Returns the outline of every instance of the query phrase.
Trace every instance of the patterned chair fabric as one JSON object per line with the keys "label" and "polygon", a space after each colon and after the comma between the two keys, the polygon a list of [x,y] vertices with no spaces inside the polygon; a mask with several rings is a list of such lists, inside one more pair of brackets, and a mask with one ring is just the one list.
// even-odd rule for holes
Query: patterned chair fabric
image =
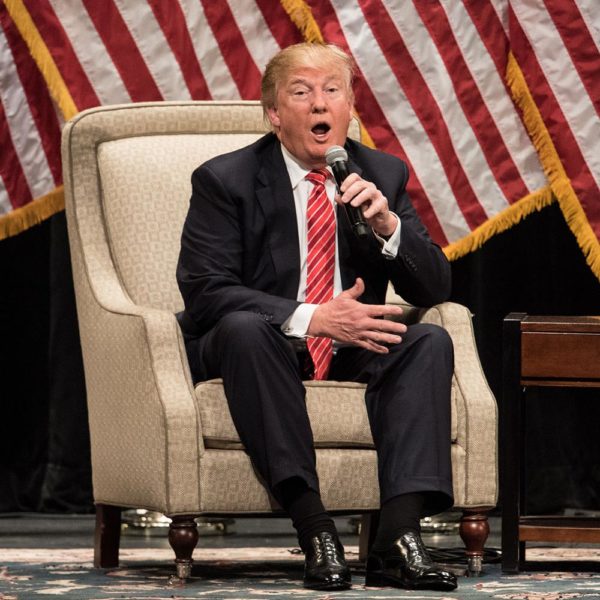
{"label": "patterned chair fabric", "polygon": [[[175,277],[181,231],[191,191],[190,176],[194,168],[212,156],[241,147],[257,139],[266,131],[258,102],[164,102],[101,107],[82,112],[65,126],[62,145],[66,206],[89,409],[94,495],[98,505],[146,508],[173,516],[208,513],[258,513],[273,510],[273,502],[258,480],[236,434],[219,379],[192,386],[181,334],[173,314],[183,308]],[[466,307],[446,302],[428,310],[406,307],[407,318],[440,324],[449,331],[455,346],[455,371],[452,388],[452,457],[456,508],[483,510],[494,507],[497,499],[497,406],[483,375],[473,337],[471,317]],[[317,450],[317,462],[325,505],[332,511],[364,511],[378,508],[377,465],[363,399],[364,385],[350,383],[312,382],[307,384],[307,402]],[[351,136],[359,137],[358,123],[352,124]],[[403,303],[390,291],[388,301]]]}

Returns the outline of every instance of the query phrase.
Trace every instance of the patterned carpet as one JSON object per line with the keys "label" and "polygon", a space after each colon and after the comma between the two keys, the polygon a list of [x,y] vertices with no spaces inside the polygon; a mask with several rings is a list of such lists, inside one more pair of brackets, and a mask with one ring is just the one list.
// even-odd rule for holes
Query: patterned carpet
{"label": "patterned carpet", "polygon": [[[82,600],[148,600],[190,598],[238,600],[274,600],[293,597],[321,600],[374,599],[406,599],[471,600],[489,598],[501,600],[533,600],[600,599],[600,574],[596,572],[533,572],[503,577],[497,564],[485,565],[485,574],[478,578],[460,577],[458,591],[443,594],[436,592],[415,592],[385,588],[365,588],[362,566],[357,559],[357,547],[348,547],[347,552],[353,572],[353,586],[351,590],[329,594],[305,590],[302,586],[303,557],[284,548],[259,548],[197,549],[194,554],[195,561],[192,578],[184,584],[170,581],[173,573],[171,550],[165,549],[121,550],[121,566],[115,569],[97,570],[92,567],[92,549],[0,549],[0,600],[63,598]],[[527,556],[531,560],[583,559],[597,561],[600,570],[600,550],[582,549],[530,549]]]}

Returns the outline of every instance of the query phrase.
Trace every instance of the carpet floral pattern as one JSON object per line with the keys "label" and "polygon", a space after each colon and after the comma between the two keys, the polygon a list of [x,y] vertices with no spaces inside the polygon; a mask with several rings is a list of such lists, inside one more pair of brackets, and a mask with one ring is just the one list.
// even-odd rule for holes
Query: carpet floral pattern
{"label": "carpet floral pattern", "polygon": [[[184,585],[173,579],[172,552],[167,549],[149,549],[121,550],[121,567],[113,569],[93,569],[91,550],[70,550],[0,549],[0,600],[45,599],[73,598],[79,600],[147,600],[193,598],[233,600],[277,600],[283,598],[309,598],[317,600],[380,599],[399,600],[406,599],[471,600],[489,598],[499,600],[569,600],[573,599],[600,600],[600,574],[596,572],[532,572],[509,576],[502,575],[498,564],[486,565],[484,576],[477,578],[460,577],[458,591],[445,593],[435,592],[399,590],[387,588],[365,588],[363,565],[357,561],[357,548],[350,547],[347,552],[353,574],[353,588],[347,591],[329,593],[306,590],[302,587],[303,557],[284,548],[255,548],[197,549],[192,578]],[[575,550],[541,552],[528,558],[541,559],[581,558]],[[600,560],[600,552],[587,552],[585,559]]]}

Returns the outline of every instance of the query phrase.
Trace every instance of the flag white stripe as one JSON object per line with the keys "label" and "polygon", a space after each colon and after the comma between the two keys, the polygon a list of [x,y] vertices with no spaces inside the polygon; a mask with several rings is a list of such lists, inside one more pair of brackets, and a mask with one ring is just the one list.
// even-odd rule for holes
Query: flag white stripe
{"label": "flag white stripe", "polygon": [[[358,66],[386,116],[394,133],[407,153],[416,174],[448,240],[452,242],[469,233],[470,229],[453,195],[451,187],[438,156],[419,120],[413,110],[372,33],[365,25],[364,17],[359,9],[345,0],[332,0],[338,19]],[[435,173],[436,177],[431,177],[431,173]]]}
{"label": "flag white stripe", "polygon": [[600,12],[598,2],[598,0],[574,0],[574,1],[578,8],[599,53],[600,53]]}
{"label": "flag white stripe", "polygon": [[239,90],[224,59],[219,46],[207,21],[200,0],[179,0],[196,54],[198,61],[213,100],[235,100],[240,99]]}
{"label": "flag white stripe", "polygon": [[513,3],[515,14],[537,57],[541,68],[556,99],[561,108],[576,141],[598,187],[600,187],[600,159],[598,151],[598,140],[600,140],[600,120],[567,50],[562,43],[560,36],[550,15],[544,10],[519,3]]}
{"label": "flag white stripe", "polygon": [[191,96],[180,67],[151,8],[147,2],[132,2],[128,0],[113,0],[125,22],[164,100],[190,100]]}
{"label": "flag white stripe", "polygon": [[425,25],[421,19],[412,2],[395,4],[389,0],[383,0],[385,6],[392,19],[399,34],[405,42],[408,51],[424,79],[433,98],[439,108],[450,138],[456,158],[461,166],[476,196],[487,214],[493,214],[508,207],[508,202],[489,165],[479,142],[465,115],[442,58]]}
{"label": "flag white stripe", "polygon": [[4,181],[0,174],[0,215],[6,214],[12,211],[12,207]]}
{"label": "flag white stripe", "polygon": [[102,104],[124,103],[131,102],[131,98],[119,73],[81,0],[70,0],[68,4],[61,0],[49,0],[70,41],[74,51],[92,86]]}
{"label": "flag white stripe", "polygon": [[477,29],[462,3],[451,0],[441,0],[459,47],[487,108],[518,171],[530,193],[547,185],[547,181],[545,177],[537,154],[509,95],[505,89],[503,80],[480,37]]}
{"label": "flag white stripe", "polygon": [[247,0],[243,3],[238,0],[228,0],[228,4],[245,41],[247,47],[257,67],[262,74],[268,62],[280,49],[269,28],[259,8],[253,0]]}
{"label": "flag white stripe", "polygon": [[6,119],[15,151],[23,170],[29,188],[33,197],[41,196],[54,188],[54,180],[41,142],[39,133],[28,103],[25,91],[22,86],[15,64],[14,59],[3,31],[0,27],[0,101],[4,108]]}

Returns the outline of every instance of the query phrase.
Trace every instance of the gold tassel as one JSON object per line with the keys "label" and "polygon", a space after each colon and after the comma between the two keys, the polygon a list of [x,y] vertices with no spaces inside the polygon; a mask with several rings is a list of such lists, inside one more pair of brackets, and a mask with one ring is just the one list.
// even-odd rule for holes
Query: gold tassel
{"label": "gold tassel", "polygon": [[509,51],[506,74],[506,79],[511,91],[513,99],[522,112],[525,126],[539,155],[540,161],[549,181],[552,190],[557,199],[567,223],[584,254],[586,261],[596,276],[600,279],[600,244],[591,227],[575,191],[572,186],[540,113],[530,92],[523,74],[513,54]]}
{"label": "gold tassel", "polygon": [[51,94],[60,109],[65,120],[69,120],[79,112],[64,81],[64,80],[45,43],[22,0],[4,0],[6,8],[29,49],[32,56],[44,78]]}
{"label": "gold tassel", "polygon": [[65,208],[64,198],[64,189],[62,185],[51,192],[19,208],[15,209],[9,213],[0,217],[0,240],[16,235],[52,216]]}
{"label": "gold tassel", "polygon": [[452,261],[462,257],[469,253],[478,249],[493,236],[507,230],[535,211],[539,211],[554,202],[554,196],[550,187],[545,187],[524,197],[488,220],[463,238],[446,246],[443,250],[448,259]]}
{"label": "gold tassel", "polygon": [[302,34],[306,42],[317,43],[325,43],[324,39],[321,33],[320,29],[313,16],[310,7],[302,0],[281,0],[281,4],[284,9],[292,21]]}

